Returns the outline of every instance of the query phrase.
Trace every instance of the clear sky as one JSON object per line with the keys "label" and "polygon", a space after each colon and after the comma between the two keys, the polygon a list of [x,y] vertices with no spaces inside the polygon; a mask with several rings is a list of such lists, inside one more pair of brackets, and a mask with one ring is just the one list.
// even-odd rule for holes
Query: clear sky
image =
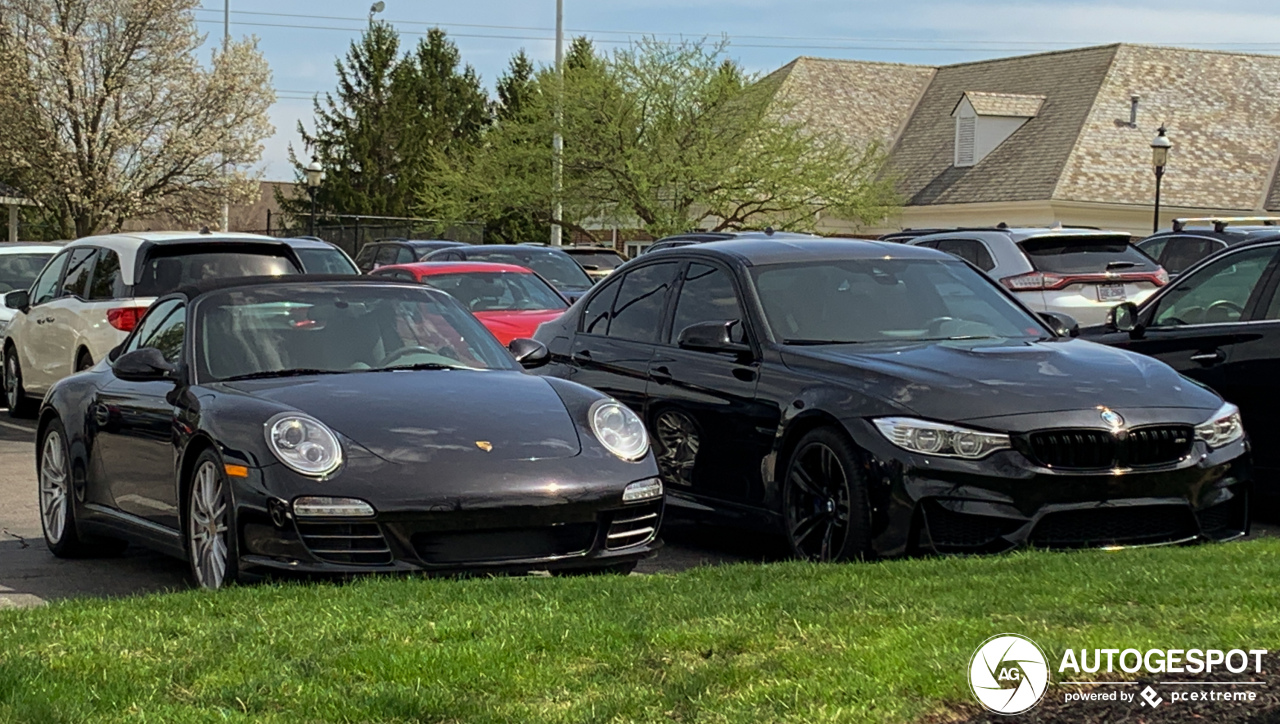
{"label": "clear sky", "polygon": [[[639,36],[729,38],[729,53],[752,71],[767,73],[801,55],[936,65],[1111,42],[1134,42],[1247,52],[1280,53],[1280,6],[1272,0],[1129,0],[1125,2],[1090,2],[1086,0],[934,0],[929,2],[842,0],[564,0],[566,36],[587,35],[606,51]],[[297,121],[311,122],[311,95],[334,88],[334,63],[364,26],[373,0],[230,0],[232,37],[256,36],[272,69],[279,98],[271,114],[277,132],[267,143],[262,166],[267,180],[292,179],[285,152],[290,142],[299,147]],[[489,89],[512,55],[522,47],[538,64],[553,62],[555,0],[385,0],[386,8],[378,17],[393,23],[409,48],[433,25],[445,29]],[[205,0],[196,16],[210,48],[221,42],[224,0]]]}

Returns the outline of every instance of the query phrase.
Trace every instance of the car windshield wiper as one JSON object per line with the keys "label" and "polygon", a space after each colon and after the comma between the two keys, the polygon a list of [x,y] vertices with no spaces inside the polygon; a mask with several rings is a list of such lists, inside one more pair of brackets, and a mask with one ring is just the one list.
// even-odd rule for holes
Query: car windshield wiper
{"label": "car windshield wiper", "polygon": [[1130,268],[1137,266],[1138,262],[1128,261],[1111,261],[1107,263],[1106,268],[1108,270]]}
{"label": "car windshield wiper", "polygon": [[801,346],[814,346],[844,344],[859,344],[865,342],[861,340],[813,339],[784,339],[782,344]]}
{"label": "car windshield wiper", "polygon": [[296,368],[292,369],[265,371],[237,375],[221,379],[222,382],[231,381],[301,376],[335,374],[342,374],[368,370],[338,370],[311,368]]}
{"label": "car windshield wiper", "polygon": [[376,368],[372,371],[401,370],[458,370],[475,369],[462,365],[456,365],[434,362],[419,363],[402,365],[395,365],[384,367]]}

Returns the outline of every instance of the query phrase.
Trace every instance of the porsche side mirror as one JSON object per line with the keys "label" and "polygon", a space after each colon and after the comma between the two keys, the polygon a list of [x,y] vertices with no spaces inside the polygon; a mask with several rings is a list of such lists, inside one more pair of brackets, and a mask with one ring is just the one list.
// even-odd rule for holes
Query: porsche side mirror
{"label": "porsche side mirror", "polygon": [[685,349],[716,352],[728,352],[741,353],[750,351],[750,346],[734,340],[733,335],[734,327],[740,323],[736,320],[722,322],[705,322],[691,325],[680,331],[677,341],[679,347]]}
{"label": "porsche side mirror", "polygon": [[1077,321],[1072,317],[1062,313],[1045,311],[1037,314],[1050,328],[1058,337],[1079,337],[1079,326]]}
{"label": "porsche side mirror", "polygon": [[159,350],[152,348],[142,348],[123,354],[117,358],[113,366],[115,376],[121,379],[131,381],[154,381],[170,379],[176,379],[178,367],[167,361]]}
{"label": "porsche side mirror", "polygon": [[1133,302],[1124,302],[1109,310],[1106,321],[1106,327],[1108,331],[1132,333],[1137,328],[1138,308]]}
{"label": "porsche side mirror", "polygon": [[531,369],[543,366],[550,361],[550,354],[547,346],[536,340],[528,338],[516,338],[509,343],[508,348],[518,362],[526,369]]}
{"label": "porsche side mirror", "polygon": [[29,309],[30,299],[28,290],[14,290],[4,294],[4,305],[6,308],[18,310],[25,312]]}

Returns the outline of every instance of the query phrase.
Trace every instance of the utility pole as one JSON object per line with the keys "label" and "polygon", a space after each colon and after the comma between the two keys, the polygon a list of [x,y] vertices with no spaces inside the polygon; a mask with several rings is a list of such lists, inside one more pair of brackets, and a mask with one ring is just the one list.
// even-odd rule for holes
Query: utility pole
{"label": "utility pole", "polygon": [[[221,212],[221,230],[225,232],[229,231],[229,183],[229,175],[226,154],[224,150],[222,161],[224,182],[223,202]],[[224,31],[222,49],[224,62],[225,62],[230,40],[230,0],[224,0]]]}
{"label": "utility pole", "polygon": [[[564,87],[563,72],[563,0],[556,0],[555,70],[557,82],[555,108],[555,131],[553,137],[553,218],[559,222],[563,217],[562,193],[563,189],[563,139],[561,131],[563,120]],[[562,245],[562,227],[557,223],[552,223],[550,244],[557,247]]]}

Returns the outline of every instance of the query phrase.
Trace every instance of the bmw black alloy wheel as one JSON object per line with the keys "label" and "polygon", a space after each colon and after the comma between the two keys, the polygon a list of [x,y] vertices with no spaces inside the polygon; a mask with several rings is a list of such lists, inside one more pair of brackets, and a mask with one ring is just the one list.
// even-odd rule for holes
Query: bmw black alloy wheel
{"label": "bmw black alloy wheel", "polygon": [[684,413],[673,411],[667,411],[658,415],[655,422],[656,458],[663,481],[674,485],[691,486],[700,441],[695,423]]}
{"label": "bmw black alloy wheel", "polygon": [[793,552],[799,558],[816,561],[834,561],[862,557],[868,549],[867,505],[861,480],[855,468],[850,445],[835,431],[822,429],[810,433],[801,440],[787,467],[784,489],[784,515],[787,536]]}

